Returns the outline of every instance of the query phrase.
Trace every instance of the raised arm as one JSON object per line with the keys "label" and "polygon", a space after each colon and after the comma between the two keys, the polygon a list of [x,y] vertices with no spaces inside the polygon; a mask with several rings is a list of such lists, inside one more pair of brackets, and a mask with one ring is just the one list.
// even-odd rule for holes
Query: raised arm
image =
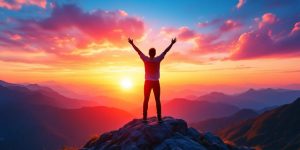
{"label": "raised arm", "polygon": [[139,49],[133,42],[133,39],[128,38],[128,41],[132,46],[136,52],[140,55],[144,55]]}
{"label": "raised arm", "polygon": [[176,38],[175,38],[171,40],[171,44],[166,48],[162,54],[162,55],[166,55],[167,51],[168,53],[172,47],[175,42],[176,44]]}

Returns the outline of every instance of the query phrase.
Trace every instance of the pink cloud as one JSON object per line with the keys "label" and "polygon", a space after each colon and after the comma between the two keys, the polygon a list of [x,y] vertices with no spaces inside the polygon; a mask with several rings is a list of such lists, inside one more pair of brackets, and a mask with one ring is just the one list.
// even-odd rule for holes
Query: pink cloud
{"label": "pink cloud", "polygon": [[[212,32],[210,33],[206,33],[204,34],[186,27],[186,26],[178,28],[166,28],[166,27],[161,29],[161,33],[165,34],[169,37],[175,36],[180,40],[185,42],[188,41],[192,42],[195,46],[191,49],[190,50],[194,53],[200,54],[218,53],[222,52],[220,53],[228,52],[229,50],[232,46],[232,38],[227,34],[232,34],[228,31],[242,27],[241,23],[237,21],[230,19],[227,20],[223,22],[222,23],[220,19],[215,19],[215,20],[205,23],[208,25],[212,25],[217,26],[217,31]],[[226,35],[226,38],[221,37]]]}
{"label": "pink cloud", "polygon": [[42,8],[46,8],[47,2],[47,0],[0,0],[0,7],[1,7],[12,10],[17,10],[21,9],[23,5],[34,5]]}
{"label": "pink cloud", "polygon": [[227,20],[221,25],[220,30],[224,32],[230,31],[237,28],[241,27],[241,24],[239,22],[229,19]]}
{"label": "pink cloud", "polygon": [[193,39],[199,38],[200,34],[193,30],[185,26],[177,28],[168,27],[165,27],[161,28],[161,29],[160,33],[169,37],[174,37],[174,36],[178,38],[178,40],[185,41]]}
{"label": "pink cloud", "polygon": [[[101,45],[109,43],[115,47],[121,47],[128,46],[127,40],[128,36],[137,39],[141,38],[144,34],[145,26],[143,21],[138,18],[130,16],[124,11],[119,10],[115,11],[106,11],[98,10],[91,12],[85,12],[76,6],[74,5],[66,5],[62,6],[55,6],[50,16],[44,19],[38,20],[16,20],[16,27],[15,27],[1,31],[6,34],[0,34],[0,49],[4,49],[9,51],[13,51],[17,54],[19,52],[26,52],[30,53],[35,52],[39,53],[42,52],[49,55],[54,55],[57,57],[50,57],[55,59],[55,63],[72,62],[77,62],[82,60],[89,61],[93,59],[85,59],[86,56],[82,56],[80,51],[88,51],[92,49],[102,49]],[[54,64],[54,61],[50,62],[49,64]],[[2,56],[1,60],[5,60]],[[20,61],[21,58],[17,60]]]}
{"label": "pink cloud", "polygon": [[252,32],[247,32],[242,34],[238,40],[237,49],[231,57],[231,59],[237,59],[252,58],[264,55],[270,54],[273,48],[274,50],[273,42],[271,38],[268,33],[260,31],[250,31]]}
{"label": "pink cloud", "polygon": [[74,44],[72,48],[85,48],[91,43],[96,43],[100,44],[106,41],[111,43],[117,46],[122,46],[126,43],[127,44],[126,40],[129,36],[133,38],[141,38],[144,33],[144,22],[137,18],[125,15],[126,11],[105,11],[99,10],[89,13],[83,12],[81,9],[74,5],[66,5],[61,7],[55,7],[50,17],[43,20],[38,21],[30,20],[24,20],[20,21],[20,27],[17,29],[24,34],[27,38],[28,42],[37,43],[41,43],[45,44],[45,47],[56,47],[54,44],[58,41],[62,41],[66,39],[71,39],[69,44]]}
{"label": "pink cloud", "polygon": [[239,0],[239,1],[236,6],[236,8],[240,9],[246,2],[246,0]]}
{"label": "pink cloud", "polygon": [[178,33],[178,29],[177,28],[169,27],[162,27],[160,30],[160,34],[166,35],[167,36],[171,36],[169,35],[173,36]]}
{"label": "pink cloud", "polygon": [[21,40],[23,38],[18,34],[15,34],[11,35],[10,39],[17,41],[17,40]]}
{"label": "pink cloud", "polygon": [[211,26],[215,26],[220,24],[224,21],[221,19],[214,19],[210,21],[200,22],[196,25],[200,28],[203,28]]}
{"label": "pink cloud", "polygon": [[[209,53],[222,53],[231,52],[230,59],[234,60],[247,59],[251,59],[261,57],[283,57],[300,56],[300,23],[299,21],[295,23],[291,26],[287,26],[291,20],[281,20],[274,14],[270,13],[266,13],[261,16],[261,19],[256,21],[258,28],[242,33],[239,31],[234,29],[240,28],[243,26],[238,21],[230,20],[225,21],[219,28],[219,32],[215,32],[206,34],[197,33],[195,37],[195,44],[194,51],[202,54]],[[234,34],[232,38],[227,35],[232,33],[236,34],[238,36],[237,40]],[[285,31],[289,30],[289,32]]]}
{"label": "pink cloud", "polygon": [[133,17],[129,17],[125,11],[105,11],[99,10],[89,13],[84,12],[79,8],[73,5],[68,5],[61,7],[57,7],[53,10],[52,15],[48,18],[37,23],[38,25],[47,30],[58,31],[70,31],[73,27],[83,33],[87,37],[84,39],[89,39],[87,43],[93,42],[100,43],[104,41],[108,41],[116,45],[120,46],[126,44],[126,38],[130,36],[130,37],[135,38],[140,38],[144,33],[144,23],[140,19]]}
{"label": "pink cloud", "polygon": [[179,40],[186,41],[194,38],[198,36],[196,32],[185,26],[179,28],[165,27],[161,28],[161,29],[160,33],[169,37],[173,37],[176,36]]}
{"label": "pink cloud", "polygon": [[170,37],[174,36],[178,38],[179,40],[184,42],[189,41],[193,43],[194,47],[190,49],[193,53],[197,54],[201,53],[202,54],[214,53],[219,52],[223,52],[228,50],[228,46],[232,46],[227,41],[221,40],[220,39],[222,33],[223,35],[223,32],[218,32],[203,34],[191,29],[187,27],[173,28],[166,28],[166,27],[161,29],[161,33],[162,33]]}
{"label": "pink cloud", "polygon": [[122,16],[128,16],[127,12],[123,10],[119,10],[118,13]]}
{"label": "pink cloud", "polygon": [[[281,37],[277,38],[273,38],[272,31],[271,29],[267,28],[259,28],[256,30],[248,32],[241,34],[241,35],[238,41],[235,49],[230,57],[230,59],[236,59],[234,60],[243,59],[251,59],[259,57],[269,57],[274,56],[278,57],[285,56],[291,56],[291,54],[295,54],[292,56],[299,56],[300,52],[300,37],[299,22],[295,23],[294,27],[289,34],[285,35],[281,35]],[[275,15],[270,15],[269,13],[268,17],[265,17],[265,23],[267,22],[273,24],[275,23],[277,19],[276,19]]]}
{"label": "pink cloud", "polygon": [[194,38],[197,34],[195,31],[191,30],[187,27],[182,27],[178,29],[180,30],[179,31],[178,38],[182,40],[188,40]]}
{"label": "pink cloud", "polygon": [[295,34],[300,31],[300,22],[296,22],[298,23],[295,23],[294,28],[293,28],[291,33],[294,34]]}
{"label": "pink cloud", "polygon": [[200,28],[203,28],[209,26],[209,22],[207,21],[205,22],[200,22],[196,25]]}
{"label": "pink cloud", "polygon": [[265,13],[262,17],[262,19],[259,23],[259,28],[262,28],[267,26],[270,25],[274,24],[278,19],[277,19],[276,15],[275,15],[271,13]]}
{"label": "pink cloud", "polygon": [[217,53],[223,53],[229,51],[229,47],[231,47],[231,45],[230,41],[219,40],[220,35],[218,34],[208,34],[204,35],[198,36],[195,41],[196,45],[195,49],[194,47],[194,52],[202,54]]}

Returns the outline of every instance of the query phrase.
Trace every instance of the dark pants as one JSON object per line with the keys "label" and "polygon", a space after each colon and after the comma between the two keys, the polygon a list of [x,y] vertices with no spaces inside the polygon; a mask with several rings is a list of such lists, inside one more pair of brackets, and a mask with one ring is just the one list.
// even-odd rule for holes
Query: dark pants
{"label": "dark pants", "polygon": [[143,112],[143,119],[146,120],[147,118],[148,103],[149,101],[151,90],[153,89],[154,94],[156,103],[157,115],[157,116],[160,121],[161,117],[161,111],[160,94],[160,85],[159,80],[157,81],[145,80],[144,87],[144,95]]}

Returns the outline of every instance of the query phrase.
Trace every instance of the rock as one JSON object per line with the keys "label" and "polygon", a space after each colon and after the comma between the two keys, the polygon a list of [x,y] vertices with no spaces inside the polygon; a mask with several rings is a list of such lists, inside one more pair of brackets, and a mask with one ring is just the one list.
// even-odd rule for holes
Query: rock
{"label": "rock", "polygon": [[201,142],[200,141],[201,137],[203,137],[203,134],[199,133],[196,129],[192,128],[188,128],[188,133],[187,131],[188,136],[194,140],[195,141]]}
{"label": "rock", "polygon": [[199,143],[191,139],[186,136],[184,136],[180,134],[177,134],[168,139],[164,140],[161,144],[154,148],[154,150],[188,150],[207,150],[206,148]]}
{"label": "rock", "polygon": [[207,147],[210,149],[223,150],[229,150],[229,149],[222,140],[218,137],[209,132],[208,132],[204,134],[203,140],[204,140],[203,142],[206,146]]}
{"label": "rock", "polygon": [[188,128],[187,124],[184,120],[180,119],[175,119],[171,117],[164,117],[162,123],[158,123],[157,119],[154,117],[148,119],[148,123],[143,123],[141,119],[135,119],[131,121],[118,130],[109,132],[103,134],[98,138],[94,138],[87,142],[81,150],[141,150],[139,149],[146,150],[207,150],[238,150],[240,149],[231,145],[229,146],[223,142],[220,138],[210,133],[206,133],[204,134],[199,132],[193,128]]}

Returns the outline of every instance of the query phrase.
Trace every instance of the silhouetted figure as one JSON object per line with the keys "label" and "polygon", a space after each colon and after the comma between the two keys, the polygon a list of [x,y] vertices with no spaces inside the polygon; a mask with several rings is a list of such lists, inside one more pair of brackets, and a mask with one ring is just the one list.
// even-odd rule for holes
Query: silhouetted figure
{"label": "silhouetted figure", "polygon": [[171,44],[166,48],[162,54],[156,57],[155,58],[156,53],[156,49],[154,48],[150,48],[149,51],[149,57],[145,55],[140,51],[138,47],[135,46],[132,39],[129,38],[128,41],[133,47],[135,51],[139,54],[140,58],[143,60],[145,68],[145,73],[144,92],[143,115],[143,121],[147,123],[147,116],[148,104],[150,96],[150,95],[152,88],[154,93],[156,104],[158,121],[160,122],[162,121],[161,112],[160,93],[160,85],[159,81],[160,75],[160,63],[164,58],[167,53],[171,48],[176,41],[176,38],[175,38],[171,40]]}

